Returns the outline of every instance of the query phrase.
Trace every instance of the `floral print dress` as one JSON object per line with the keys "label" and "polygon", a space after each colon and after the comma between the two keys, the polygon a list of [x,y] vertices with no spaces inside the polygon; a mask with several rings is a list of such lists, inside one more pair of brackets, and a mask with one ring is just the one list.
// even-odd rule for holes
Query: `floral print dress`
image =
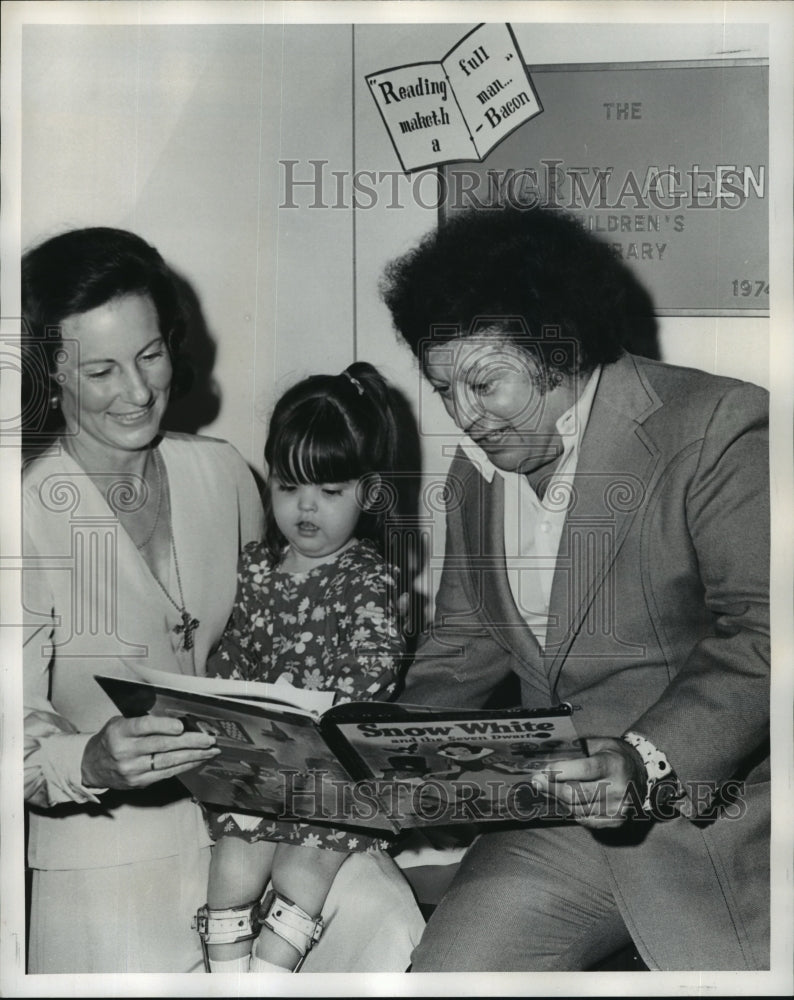
{"label": "floral print dress", "polygon": [[[270,566],[263,543],[251,543],[242,551],[238,571],[237,592],[232,613],[219,645],[207,662],[207,675],[275,683],[285,680],[300,688],[336,691],[335,703],[353,700],[384,700],[393,692],[405,648],[394,606],[397,593],[397,570],[382,559],[371,542],[359,539],[335,559],[303,573],[289,573]],[[265,840],[347,852],[380,849],[389,843],[361,832],[263,817],[253,824],[242,823],[239,814],[205,809],[211,837],[236,836],[251,841]]]}

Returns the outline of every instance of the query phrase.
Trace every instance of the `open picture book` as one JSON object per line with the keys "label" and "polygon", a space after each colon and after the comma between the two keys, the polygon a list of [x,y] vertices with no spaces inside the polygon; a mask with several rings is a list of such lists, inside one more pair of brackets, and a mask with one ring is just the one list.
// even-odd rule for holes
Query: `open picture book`
{"label": "open picture book", "polygon": [[213,734],[222,753],[178,778],[200,802],[276,818],[395,833],[413,827],[487,821],[532,819],[540,816],[538,797],[531,784],[532,775],[559,760],[585,755],[586,750],[573,725],[570,705],[544,709],[461,710],[378,702],[350,702],[332,705],[333,692],[306,691],[287,684],[263,684],[169,674],[143,669],[139,681],[98,675],[97,681],[126,717],[150,714],[180,718],[187,729]]}

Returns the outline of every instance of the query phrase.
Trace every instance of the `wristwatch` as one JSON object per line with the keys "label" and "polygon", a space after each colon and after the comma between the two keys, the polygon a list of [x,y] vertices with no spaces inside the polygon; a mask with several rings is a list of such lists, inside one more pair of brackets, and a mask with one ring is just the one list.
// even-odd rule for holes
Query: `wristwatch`
{"label": "wristwatch", "polygon": [[671,771],[667,776],[658,780],[653,786],[649,795],[649,807],[648,811],[658,819],[672,819],[678,812],[678,803],[685,798],[686,792],[677,776]]}
{"label": "wristwatch", "polygon": [[646,791],[642,806],[644,813],[662,818],[672,818],[671,805],[685,797],[686,792],[673,770],[666,755],[645,737],[635,731],[627,731],[622,738],[638,752],[644,764],[646,773]]}

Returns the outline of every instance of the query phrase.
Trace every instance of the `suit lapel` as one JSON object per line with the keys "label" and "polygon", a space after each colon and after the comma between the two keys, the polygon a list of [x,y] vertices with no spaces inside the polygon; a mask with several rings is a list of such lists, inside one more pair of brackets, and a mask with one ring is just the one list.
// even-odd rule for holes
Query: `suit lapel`
{"label": "suit lapel", "polygon": [[631,357],[626,355],[603,369],[583,440],[573,484],[574,502],[569,510],[561,540],[550,603],[551,622],[547,635],[546,653],[549,680],[553,689],[574,639],[590,615],[589,627],[609,627],[609,621],[597,622],[591,613],[594,601],[658,472],[659,451],[642,427],[642,422],[662,404],[653,390],[643,378]]}

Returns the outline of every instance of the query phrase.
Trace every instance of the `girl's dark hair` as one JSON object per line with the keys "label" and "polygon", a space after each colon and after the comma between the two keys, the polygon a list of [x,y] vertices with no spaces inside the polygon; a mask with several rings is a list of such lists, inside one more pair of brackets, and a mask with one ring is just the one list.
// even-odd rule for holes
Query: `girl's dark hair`
{"label": "girl's dark hair", "polygon": [[176,393],[188,387],[189,369],[179,352],[186,332],[186,319],[173,276],[159,252],[140,237],[128,231],[106,227],[94,227],[68,231],[45,241],[23,254],[21,269],[23,327],[22,336],[22,405],[23,443],[34,444],[54,435],[64,425],[60,410],[49,405],[57,386],[53,381],[58,351],[62,345],[61,324],[67,317],[89,311],[117,298],[131,294],[144,294],[150,297],[156,309],[160,331],[165,340],[174,370],[171,390]]}
{"label": "girl's dark hair", "polygon": [[[551,354],[550,366],[565,374],[592,370],[596,365],[615,361],[632,340],[638,323],[653,322],[650,298],[609,246],[584,227],[575,217],[549,205],[525,209],[514,207],[470,210],[453,215],[415,247],[388,265],[381,283],[381,294],[392,314],[394,325],[422,364],[426,347],[485,329],[497,329],[519,346],[538,354]],[[567,343],[572,350],[558,350]]]}
{"label": "girl's dark hair", "polygon": [[[384,556],[386,545],[383,528],[386,513],[390,510],[396,494],[389,477],[394,470],[397,456],[397,422],[393,391],[375,367],[365,362],[356,362],[339,375],[313,375],[293,386],[277,402],[271,418],[264,452],[269,474],[291,484],[331,483],[362,479],[362,502],[366,501],[355,536],[370,539]],[[265,492],[265,544],[273,566],[280,560],[286,542],[273,517],[268,488]]]}

